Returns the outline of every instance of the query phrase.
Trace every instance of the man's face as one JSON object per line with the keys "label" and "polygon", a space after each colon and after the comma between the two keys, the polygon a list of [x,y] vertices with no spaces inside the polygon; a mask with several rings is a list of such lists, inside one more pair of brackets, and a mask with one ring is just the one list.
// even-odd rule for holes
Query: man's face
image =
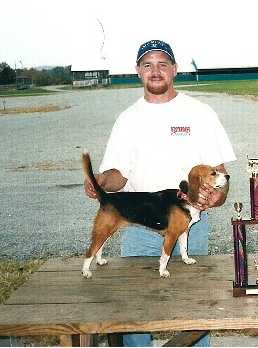
{"label": "man's face", "polygon": [[152,94],[156,95],[160,95],[166,93],[172,86],[173,79],[175,78],[177,70],[176,68],[176,64],[173,64],[168,55],[161,51],[151,51],[143,56],[139,64],[136,68],[138,75],[141,79],[143,83],[145,89]]}

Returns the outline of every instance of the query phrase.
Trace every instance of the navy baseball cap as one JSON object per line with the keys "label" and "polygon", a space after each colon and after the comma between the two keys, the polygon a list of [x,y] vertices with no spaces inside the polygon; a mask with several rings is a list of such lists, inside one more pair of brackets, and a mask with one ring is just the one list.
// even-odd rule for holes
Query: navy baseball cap
{"label": "navy baseball cap", "polygon": [[141,45],[138,51],[136,62],[138,65],[138,63],[143,56],[149,52],[154,51],[161,51],[167,54],[170,58],[173,64],[174,62],[175,64],[175,58],[172,50],[170,46],[170,45],[163,41],[159,40],[151,40]]}

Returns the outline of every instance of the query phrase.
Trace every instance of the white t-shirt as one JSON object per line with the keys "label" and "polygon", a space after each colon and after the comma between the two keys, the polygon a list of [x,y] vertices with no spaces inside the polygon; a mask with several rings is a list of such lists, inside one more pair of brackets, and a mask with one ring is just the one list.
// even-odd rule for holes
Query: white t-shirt
{"label": "white t-shirt", "polygon": [[113,127],[100,168],[100,173],[109,169],[118,169],[128,181],[125,188],[126,191],[147,191],[152,192],[160,190],[178,187],[181,180],[187,180],[190,169],[194,166],[200,164],[208,164],[214,166],[227,162],[235,160],[236,158],[227,135],[216,114],[208,105],[182,93],[179,94],[169,102],[157,104],[148,102],[142,97],[134,104],[120,114]]}

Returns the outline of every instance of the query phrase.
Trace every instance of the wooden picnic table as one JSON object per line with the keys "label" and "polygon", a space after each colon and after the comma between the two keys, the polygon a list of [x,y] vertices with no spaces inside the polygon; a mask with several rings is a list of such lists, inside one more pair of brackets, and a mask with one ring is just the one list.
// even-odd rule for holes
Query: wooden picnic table
{"label": "wooden picnic table", "polygon": [[197,263],[193,265],[186,265],[178,258],[173,257],[168,266],[172,277],[165,279],[160,279],[158,269],[158,257],[148,257],[110,258],[108,266],[94,266],[93,279],[84,279],[81,275],[82,258],[60,259],[50,259],[36,272],[31,276],[29,280],[13,293],[5,304],[0,306],[0,336],[57,335],[68,338],[72,335],[85,335],[103,333],[168,331],[237,329],[258,328],[258,314],[257,297],[232,297],[232,284],[234,276],[232,255],[218,255],[214,256],[196,256]]}

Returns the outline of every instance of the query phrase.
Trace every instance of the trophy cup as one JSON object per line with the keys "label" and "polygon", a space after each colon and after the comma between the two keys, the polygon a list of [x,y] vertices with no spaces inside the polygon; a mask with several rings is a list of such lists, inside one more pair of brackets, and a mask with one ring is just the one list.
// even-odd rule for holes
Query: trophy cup
{"label": "trophy cup", "polygon": [[237,213],[237,218],[238,220],[242,219],[241,213],[243,206],[244,205],[240,202],[235,202],[234,204],[234,208]]}
{"label": "trophy cup", "polygon": [[[248,261],[246,243],[246,225],[258,225],[258,159],[249,159],[247,155],[248,163],[247,169],[250,175],[249,179],[250,193],[250,205],[251,219],[242,219],[241,213],[244,205],[240,202],[234,202],[234,208],[237,213],[237,219],[231,221],[233,229],[234,247],[234,256],[235,276],[235,280],[233,283],[233,296],[237,297],[241,296],[254,295],[258,295],[258,279],[255,284],[248,284]],[[258,272],[258,264],[255,258],[255,267]]]}

